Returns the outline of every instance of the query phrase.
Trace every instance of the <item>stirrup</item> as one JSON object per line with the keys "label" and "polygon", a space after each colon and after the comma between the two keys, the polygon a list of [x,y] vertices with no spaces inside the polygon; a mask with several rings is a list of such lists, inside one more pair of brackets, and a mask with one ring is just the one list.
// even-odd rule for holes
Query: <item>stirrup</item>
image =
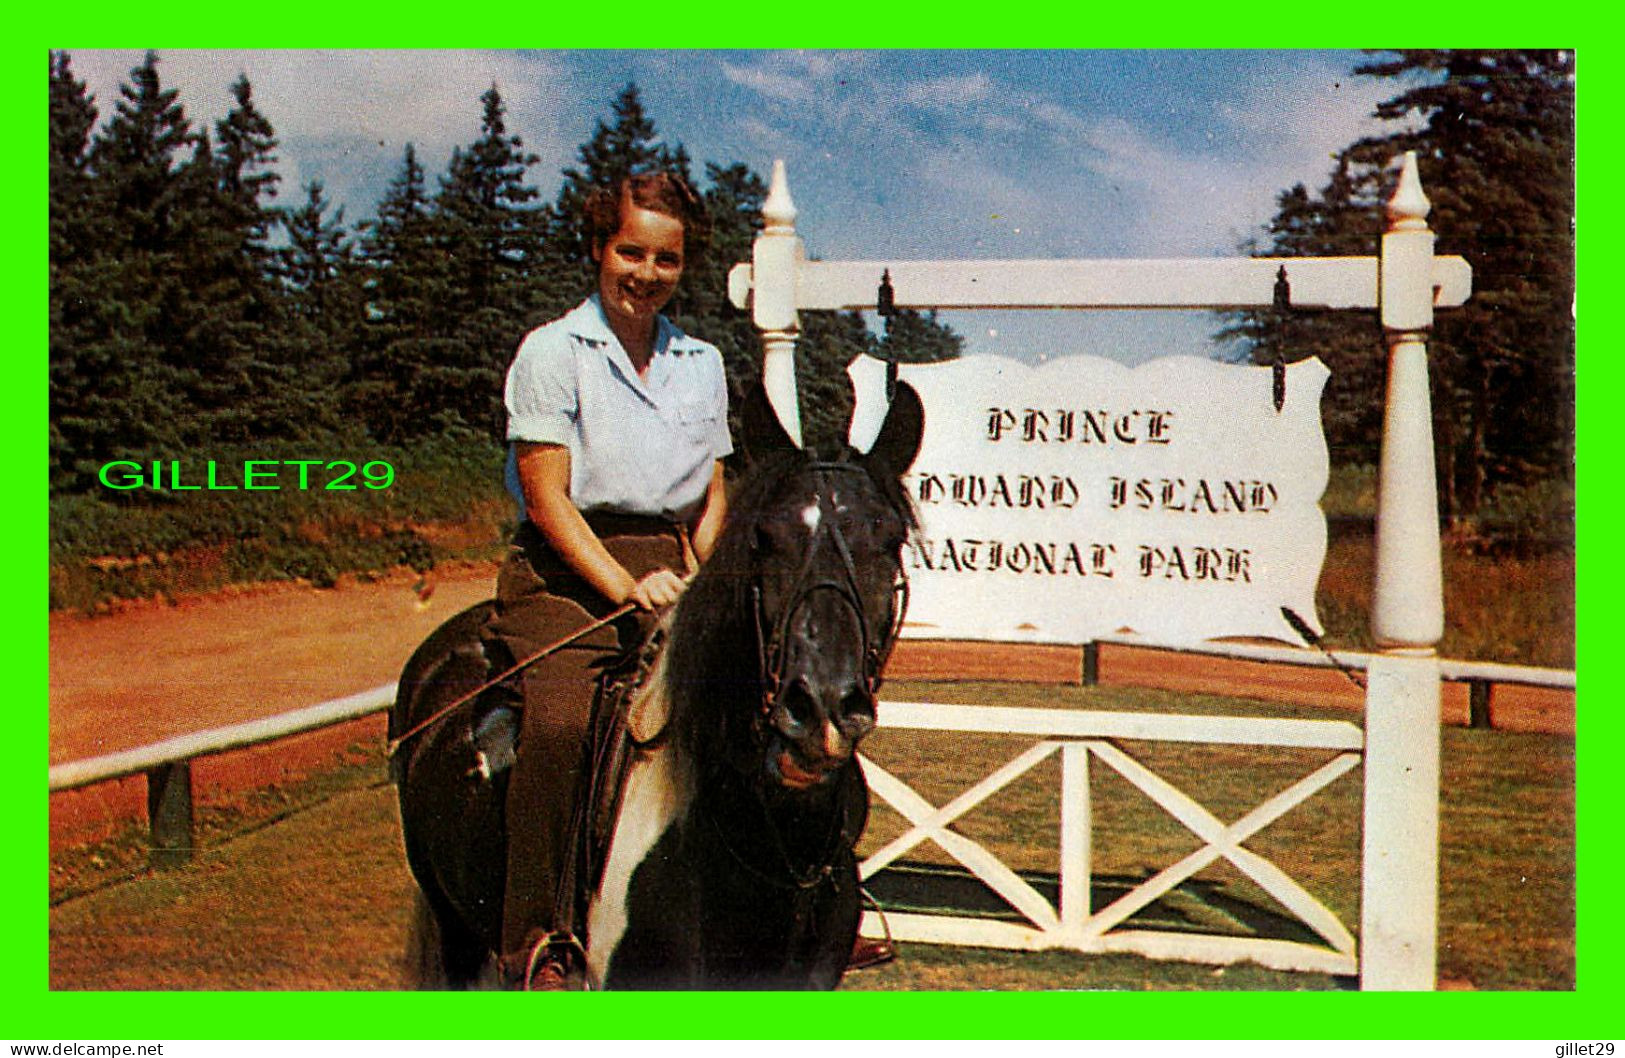
{"label": "stirrup", "polygon": [[[570,931],[560,930],[546,933],[538,932],[528,945],[502,960],[505,978],[511,977],[514,987],[521,991],[544,990],[569,990],[574,969],[585,966],[586,956],[585,950],[579,939]],[[522,971],[516,975],[511,972],[516,969],[514,956],[525,955]],[[534,987],[544,979],[555,988],[538,989]]]}

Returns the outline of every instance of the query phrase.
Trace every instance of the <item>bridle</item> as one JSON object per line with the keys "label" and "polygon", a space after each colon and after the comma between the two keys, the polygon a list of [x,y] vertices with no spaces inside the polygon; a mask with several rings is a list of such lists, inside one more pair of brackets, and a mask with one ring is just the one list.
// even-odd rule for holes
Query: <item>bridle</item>
{"label": "bridle", "polygon": [[[864,686],[871,699],[877,693],[883,671],[901,628],[908,603],[908,581],[900,566],[882,637],[874,638],[859,588],[856,564],[834,510],[833,487],[837,475],[869,473],[859,464],[842,461],[809,463],[819,515],[777,619],[768,619],[759,573],[750,586],[759,662],[758,705],[753,731],[758,741],[768,737],[773,708],[784,682],[790,624],[796,612],[817,592],[832,592],[854,613],[863,658]],[[761,787],[752,783],[750,788],[773,843],[777,862],[768,868],[751,862],[729,839],[716,812],[704,812],[720,845],[746,872],[770,886],[799,892],[798,901],[831,882],[840,849],[854,845],[858,835],[847,831],[845,810],[837,810],[832,816],[822,849],[805,868],[794,864]],[[817,579],[813,570],[825,535],[839,559],[836,575]]]}
{"label": "bridle", "polygon": [[[869,475],[863,466],[845,461],[810,462],[819,517],[810,535],[800,564],[777,619],[770,621],[766,613],[760,577],[752,585],[753,613],[758,646],[760,715],[764,719],[770,715],[783,685],[788,658],[786,647],[791,619],[819,591],[833,592],[855,615],[862,654],[865,690],[872,699],[879,690],[881,676],[902,626],[909,596],[907,577],[900,568],[893,590],[887,626],[879,640],[872,638],[870,624],[859,589],[857,572],[851,550],[837,519],[833,501],[834,479],[837,474]],[[823,536],[828,537],[839,560],[839,578],[814,579],[813,568]]]}

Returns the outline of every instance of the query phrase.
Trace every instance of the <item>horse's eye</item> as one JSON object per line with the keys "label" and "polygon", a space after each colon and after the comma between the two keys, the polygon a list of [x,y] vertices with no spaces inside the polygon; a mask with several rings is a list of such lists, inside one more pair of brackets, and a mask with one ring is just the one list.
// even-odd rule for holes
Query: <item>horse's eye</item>
{"label": "horse's eye", "polygon": [[[782,521],[768,519],[758,524],[755,533],[755,549],[760,552],[785,551],[792,550],[799,546],[800,537],[795,526]],[[803,527],[801,534],[806,533]]]}

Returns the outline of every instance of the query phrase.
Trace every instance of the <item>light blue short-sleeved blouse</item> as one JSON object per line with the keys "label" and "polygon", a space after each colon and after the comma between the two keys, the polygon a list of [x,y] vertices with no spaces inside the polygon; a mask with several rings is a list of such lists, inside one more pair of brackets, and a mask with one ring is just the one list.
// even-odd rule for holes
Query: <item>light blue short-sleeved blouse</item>
{"label": "light blue short-sleeved blouse", "polygon": [[704,502],[714,462],[732,452],[727,423],[727,388],[721,355],[713,345],[685,335],[663,316],[658,317],[653,356],[646,377],[640,378],[605,317],[596,294],[566,315],[529,333],[523,340],[508,371],[505,390],[510,445],[505,478],[523,519],[526,513],[518,478],[514,441],[566,445],[571,455],[570,499],[580,509],[688,520]]}

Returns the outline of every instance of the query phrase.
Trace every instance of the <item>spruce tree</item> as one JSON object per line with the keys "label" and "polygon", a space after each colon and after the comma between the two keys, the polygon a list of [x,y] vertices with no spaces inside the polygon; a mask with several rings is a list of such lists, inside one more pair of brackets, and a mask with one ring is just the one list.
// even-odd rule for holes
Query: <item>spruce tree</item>
{"label": "spruce tree", "polygon": [[444,395],[423,394],[427,402],[421,408],[414,405],[427,370],[437,362],[466,358],[466,349],[444,349],[454,333],[454,316],[450,311],[455,267],[441,244],[424,171],[412,144],[405,146],[401,168],[379,203],[377,219],[364,224],[360,250],[367,322],[353,359],[346,395],[346,408],[365,423],[371,436],[392,444],[431,432],[460,419],[440,407]]}
{"label": "spruce tree", "polygon": [[[1404,124],[1394,132],[1357,141],[1341,152],[1330,182],[1316,195],[1296,187],[1281,197],[1266,254],[1374,253],[1381,231],[1381,206],[1392,190],[1392,158],[1416,149],[1423,185],[1433,205],[1428,224],[1438,233],[1437,253],[1464,255],[1474,269],[1474,293],[1465,307],[1439,313],[1429,345],[1442,507],[1451,518],[1471,518],[1497,482],[1573,481],[1574,340],[1572,305],[1574,290],[1574,55],[1564,51],[1411,50],[1359,66],[1356,74],[1403,80],[1407,86],[1377,108],[1377,117]],[[1280,353],[1321,354],[1335,370],[1326,405],[1334,456],[1374,459],[1380,422],[1381,334],[1369,323],[1351,323],[1343,313],[1317,318],[1296,314],[1251,313],[1240,316],[1231,332],[1251,341],[1254,358],[1267,363]]]}
{"label": "spruce tree", "polygon": [[193,190],[184,214],[187,230],[177,256],[191,300],[186,328],[177,335],[187,359],[203,371],[197,398],[207,443],[250,443],[272,438],[307,437],[317,424],[311,413],[311,383],[298,369],[299,352],[283,326],[282,305],[269,238],[281,215],[271,202],[277,193],[277,140],[271,122],[257,109],[247,77],[241,76],[229,87],[234,105],[215,126],[215,148],[203,136],[185,175]]}
{"label": "spruce tree", "polygon": [[356,247],[344,225],[344,212],[341,207],[328,216],[329,203],[320,180],[307,183],[305,203],[281,216],[287,244],[276,252],[276,270],[282,285],[286,311],[281,327],[292,366],[297,371],[310,415],[319,423],[338,427],[338,394],[347,374],[350,353],[362,334],[364,314]]}
{"label": "spruce tree", "polygon": [[72,270],[58,289],[65,314],[53,339],[52,414],[59,456],[53,475],[59,486],[85,488],[93,484],[95,468],[112,457],[153,458],[172,455],[189,430],[198,373],[172,342],[188,296],[173,265],[188,188],[182,177],[186,151],[197,141],[175,91],[162,88],[156,54],[150,52],[122,86],[113,116],[92,138],[86,158],[88,241],[71,249]]}
{"label": "spruce tree", "polygon": [[84,377],[89,366],[80,363],[81,346],[95,338],[86,310],[98,293],[94,288],[94,261],[100,228],[89,168],[90,138],[98,113],[84,83],[74,77],[67,52],[50,55],[49,110],[49,434],[50,484],[53,489],[74,484],[76,454],[83,444],[82,429],[66,421],[77,417],[88,380]]}
{"label": "spruce tree", "polygon": [[521,137],[508,134],[500,92],[494,85],[481,96],[481,134],[469,147],[455,150],[433,207],[438,243],[454,265],[449,306],[457,319],[437,351],[441,359],[425,364],[424,384],[443,394],[440,405],[469,427],[499,435],[503,418],[500,389],[503,374],[524,325],[550,276],[535,272],[543,258],[541,215],[531,203],[540,193],[527,182],[528,170],[539,159],[524,151]]}
{"label": "spruce tree", "polygon": [[515,289],[521,271],[536,252],[535,210],[528,206],[540,193],[526,182],[529,168],[539,160],[536,155],[524,152],[521,137],[506,133],[505,108],[495,85],[481,96],[482,116],[480,137],[466,149],[455,150],[434,207],[442,220],[447,249],[458,260],[456,297],[464,314],[488,308],[512,309],[518,295]]}
{"label": "spruce tree", "polygon": [[90,139],[98,114],[85,83],[73,76],[70,57],[65,51],[50,54],[49,109],[49,182],[50,254],[53,267],[66,262],[72,256],[87,253],[91,236],[88,197],[90,193]]}

